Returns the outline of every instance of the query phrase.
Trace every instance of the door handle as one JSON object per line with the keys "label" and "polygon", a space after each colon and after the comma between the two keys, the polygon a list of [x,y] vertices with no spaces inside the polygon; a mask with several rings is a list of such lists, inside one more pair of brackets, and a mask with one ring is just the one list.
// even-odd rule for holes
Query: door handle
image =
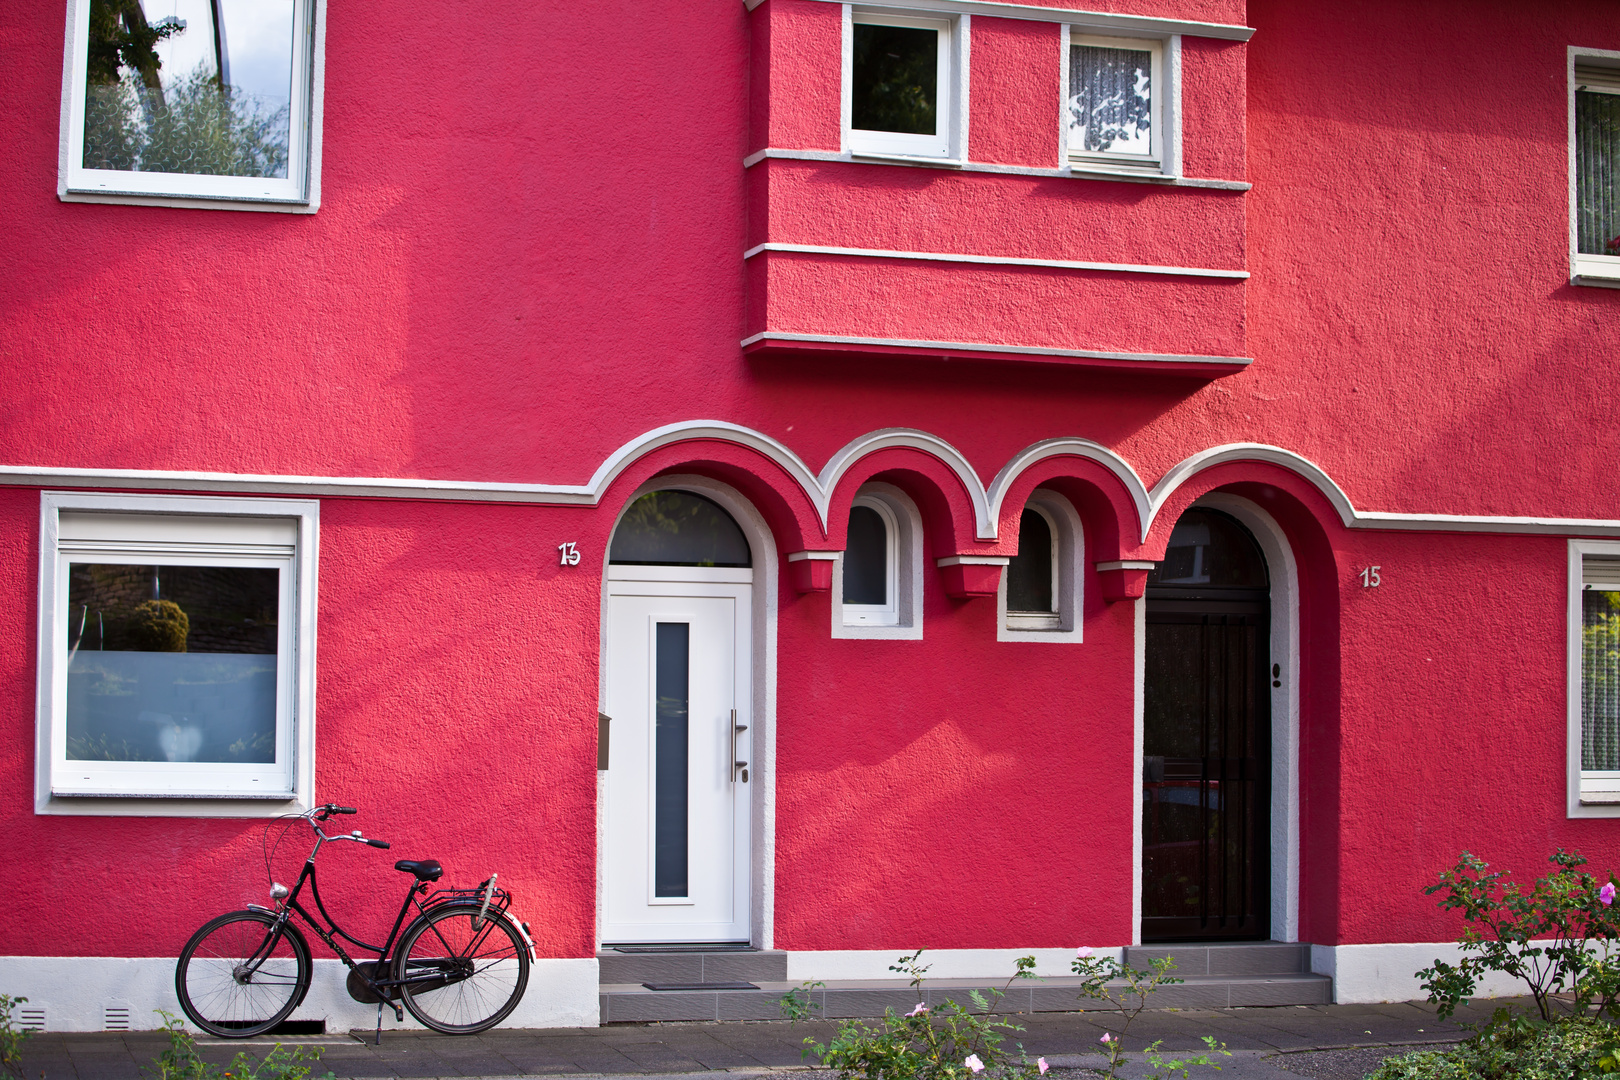
{"label": "door handle", "polygon": [[737,724],[737,711],[733,708],[730,713],[731,725],[731,782],[736,783],[740,776],[741,782],[748,783],[748,761],[738,760],[738,738],[741,733],[748,730],[747,726]]}

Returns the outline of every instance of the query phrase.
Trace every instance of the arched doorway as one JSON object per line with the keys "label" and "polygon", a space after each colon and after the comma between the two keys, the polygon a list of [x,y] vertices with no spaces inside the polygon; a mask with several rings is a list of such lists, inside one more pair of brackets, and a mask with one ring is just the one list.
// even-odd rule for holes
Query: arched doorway
{"label": "arched doorway", "polygon": [[1143,703],[1142,941],[1266,939],[1270,930],[1271,729],[1270,584],[1266,560],[1255,538],[1235,518],[1212,508],[1194,507],[1177,522],[1164,559],[1151,572],[1147,584]]}
{"label": "arched doorway", "polygon": [[658,490],[637,497],[621,518],[610,546],[607,579],[603,709],[613,719],[604,791],[602,941],[609,944],[742,942],[749,940],[751,839],[749,787],[752,738],[752,555],[747,538],[732,516],[712,500],[690,491]]}

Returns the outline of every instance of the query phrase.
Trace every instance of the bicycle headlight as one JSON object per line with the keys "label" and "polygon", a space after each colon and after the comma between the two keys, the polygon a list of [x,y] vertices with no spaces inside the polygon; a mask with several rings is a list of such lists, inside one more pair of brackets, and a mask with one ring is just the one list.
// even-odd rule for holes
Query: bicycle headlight
{"label": "bicycle headlight", "polygon": [[273,900],[278,901],[285,899],[289,894],[290,890],[284,885],[278,882],[273,882],[269,894]]}

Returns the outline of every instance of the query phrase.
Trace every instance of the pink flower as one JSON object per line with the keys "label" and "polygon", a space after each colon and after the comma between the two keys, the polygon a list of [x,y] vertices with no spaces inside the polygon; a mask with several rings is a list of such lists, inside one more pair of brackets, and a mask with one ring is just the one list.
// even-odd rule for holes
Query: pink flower
{"label": "pink flower", "polygon": [[923,1003],[918,1003],[914,1009],[904,1015],[907,1017],[915,1017],[930,1012],[929,1008]]}
{"label": "pink flower", "polygon": [[982,1072],[985,1067],[977,1054],[970,1054],[965,1060],[964,1064],[975,1074]]}
{"label": "pink flower", "polygon": [[1040,1057],[1037,1062],[1038,1068],[1041,1075],[1045,1075],[1049,1069],[1049,1065],[1044,1057]]}
{"label": "pink flower", "polygon": [[1094,953],[1094,948],[1083,946],[1077,950],[1077,959],[1083,959],[1090,958]]}
{"label": "pink flower", "polygon": [[1106,1045],[1110,1044],[1115,1041],[1111,1033],[1104,1033],[1098,1041]]}
{"label": "pink flower", "polygon": [[1616,885],[1612,882],[1607,882],[1599,889],[1599,898],[1603,905],[1608,906],[1612,905],[1617,892]]}

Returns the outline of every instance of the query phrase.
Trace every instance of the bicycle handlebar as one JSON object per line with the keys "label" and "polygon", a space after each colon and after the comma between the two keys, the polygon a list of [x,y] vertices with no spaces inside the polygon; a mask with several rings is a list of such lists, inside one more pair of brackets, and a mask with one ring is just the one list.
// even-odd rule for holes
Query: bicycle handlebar
{"label": "bicycle handlebar", "polygon": [[376,839],[369,839],[365,842],[374,848],[387,849],[391,847],[391,843]]}

